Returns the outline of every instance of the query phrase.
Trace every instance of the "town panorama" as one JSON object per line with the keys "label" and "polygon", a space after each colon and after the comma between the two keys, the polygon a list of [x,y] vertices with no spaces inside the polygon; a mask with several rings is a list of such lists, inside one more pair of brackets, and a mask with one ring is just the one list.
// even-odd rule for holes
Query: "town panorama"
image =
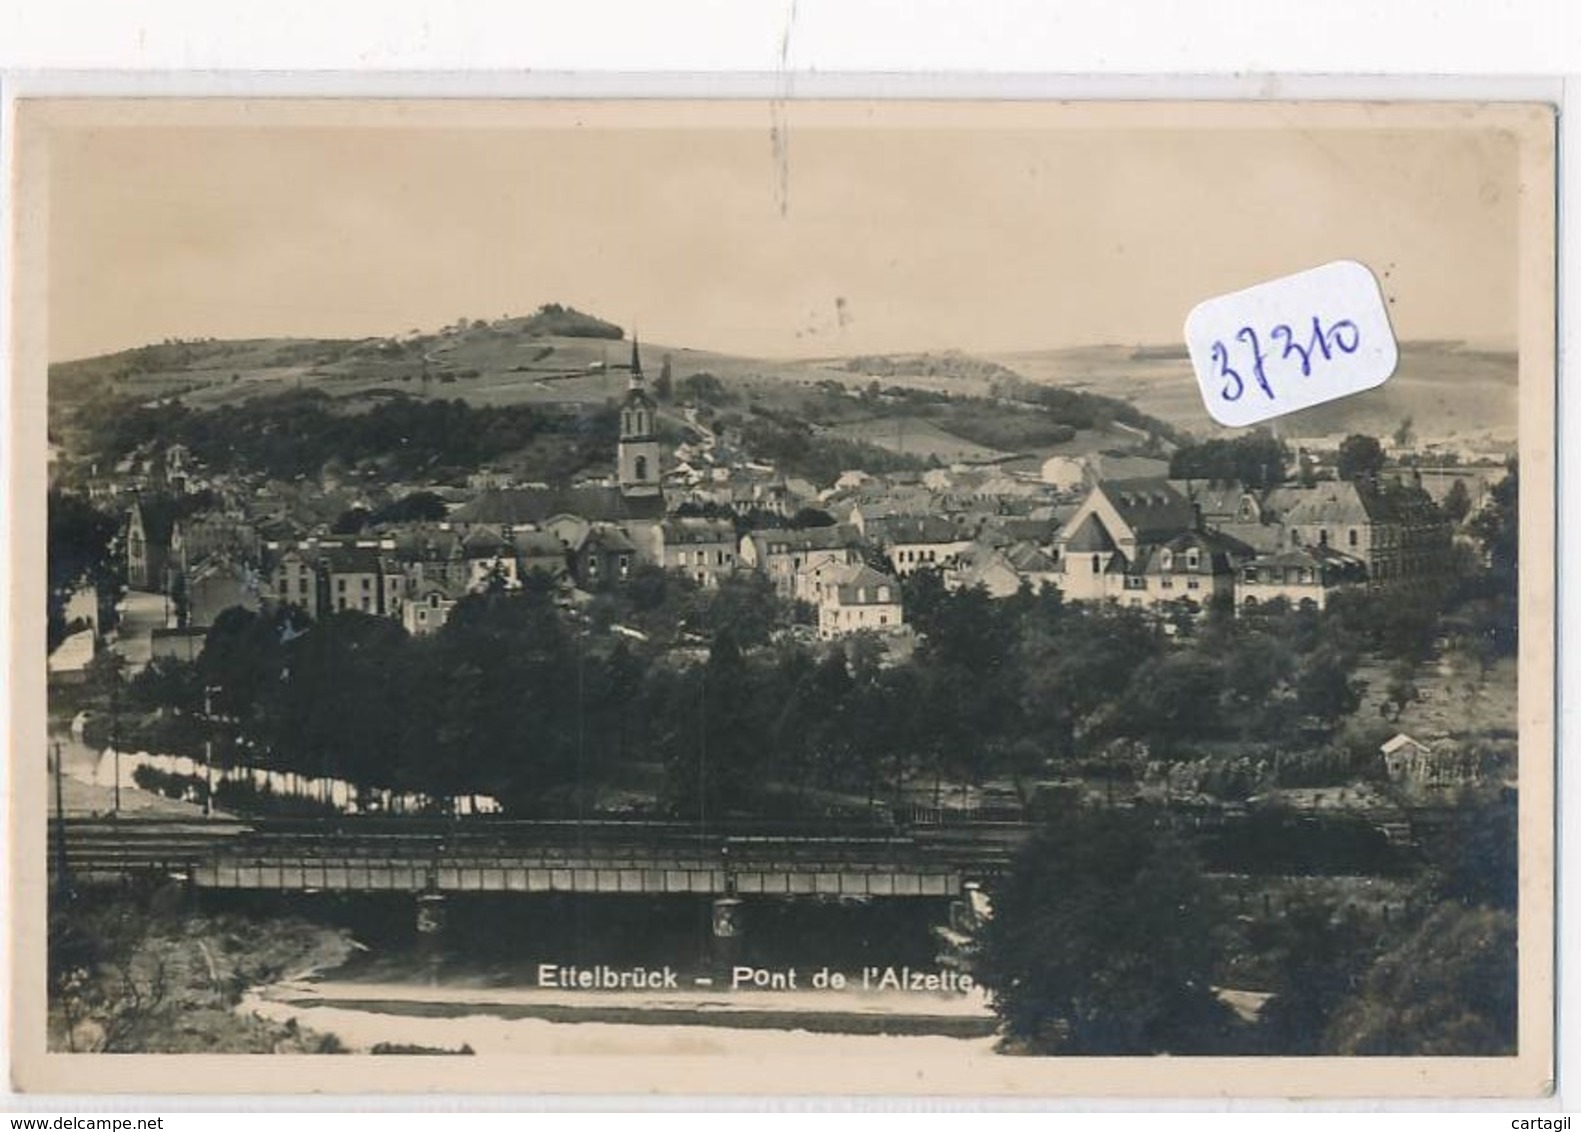
{"label": "town panorama", "polygon": [[[532,312],[371,339],[171,340],[50,370],[50,1048],[83,1051],[326,1051],[375,1045],[258,990],[291,970],[384,962],[418,981],[514,967],[537,994],[691,988],[780,997],[783,1027],[872,1034],[828,1007],[792,1007],[805,988],[902,996],[885,1033],[952,1035],[1004,1054],[1498,1055],[1515,1053],[1515,707],[1517,484],[1513,428],[1398,392],[1443,371],[1513,412],[1513,357],[1447,343],[1405,343],[1400,384],[1255,430],[1219,431],[1177,410],[1193,383],[1182,350],[1118,347],[991,358],[955,352],[765,361],[651,343],[600,317],[550,302]],[[378,1052],[458,1052],[415,1037]]]}

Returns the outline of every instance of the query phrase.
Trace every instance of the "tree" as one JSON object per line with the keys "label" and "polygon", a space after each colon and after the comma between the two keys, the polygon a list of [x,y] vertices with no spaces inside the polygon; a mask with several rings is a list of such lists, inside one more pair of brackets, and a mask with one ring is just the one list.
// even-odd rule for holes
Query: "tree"
{"label": "tree", "polygon": [[678,388],[683,398],[697,404],[724,404],[729,398],[724,386],[718,377],[708,372],[698,372],[687,376],[678,383]]}
{"label": "tree", "polygon": [[1106,732],[1106,720],[1114,714],[1136,674],[1162,649],[1160,636],[1141,610],[1069,606],[1059,610],[1056,623],[1029,632],[1023,640],[1022,703],[1031,726],[1055,758],[1079,755],[1089,736]]}
{"label": "tree", "polygon": [[99,510],[82,496],[51,489],[48,499],[47,555],[49,585],[47,599],[47,643],[51,650],[64,639],[69,629],[64,620],[65,608],[74,590],[80,586],[92,586],[113,603],[119,597],[120,573],[112,549],[118,526],[114,517]]}
{"label": "tree", "polygon": [[159,1036],[169,1032],[178,1010],[163,949],[151,945],[150,937],[160,930],[169,901],[158,891],[138,894],[142,902],[136,906],[129,900],[77,900],[60,894],[50,900],[48,947],[49,1002],[52,1046],[72,1052],[124,1053],[146,1051]]}
{"label": "tree", "polygon": [[669,402],[672,398],[674,387],[671,355],[666,352],[663,356],[660,372],[654,382],[654,392],[659,401]]}
{"label": "tree", "polygon": [[1381,472],[1385,459],[1382,448],[1375,437],[1359,434],[1351,434],[1341,444],[1338,452],[1336,468],[1339,479],[1347,481],[1376,479]]}
{"label": "tree", "polygon": [[1301,713],[1331,725],[1354,712],[1359,705],[1364,685],[1353,679],[1354,664],[1351,658],[1326,645],[1303,660],[1296,681],[1296,704]]}
{"label": "tree", "polygon": [[357,504],[340,514],[330,528],[332,534],[343,535],[360,533],[369,521],[369,512],[364,506]]}
{"label": "tree", "polygon": [[1211,889],[1187,846],[1143,811],[1088,812],[1073,808],[1054,814],[1018,856],[1008,877],[993,894],[993,910],[977,968],[1010,1039],[1039,1054],[1122,1055],[1205,1052],[1226,1018],[1209,985],[1217,957],[1214,928],[1218,918]]}
{"label": "tree", "polygon": [[1340,1006],[1327,1034],[1331,1052],[1344,1056],[1506,1056],[1515,1053],[1517,1006],[1517,945],[1515,917],[1511,912],[1483,907],[1467,908],[1449,901],[1436,907],[1417,927],[1378,957],[1362,977],[1355,993]]}
{"label": "tree", "polygon": [[1470,523],[1471,533],[1482,543],[1493,575],[1513,593],[1518,562],[1519,538],[1519,466],[1512,461],[1505,477],[1490,490],[1488,503]]}
{"label": "tree", "polygon": [[1403,418],[1392,434],[1393,442],[1397,448],[1404,449],[1410,446],[1415,437],[1414,428],[1414,419],[1408,415]]}
{"label": "tree", "polygon": [[835,525],[837,520],[827,511],[809,506],[799,509],[790,521],[790,526],[794,529],[826,527]]}
{"label": "tree", "polygon": [[1306,896],[1287,901],[1279,917],[1253,921],[1246,929],[1251,947],[1270,966],[1272,977],[1268,985],[1275,994],[1261,1015],[1262,1052],[1281,1056],[1325,1054],[1324,1035],[1336,1010],[1342,1005],[1371,956],[1370,940],[1357,916],[1335,914],[1333,907]]}
{"label": "tree", "polygon": [[1290,452],[1278,438],[1263,432],[1254,432],[1230,440],[1216,439],[1178,449],[1170,459],[1170,477],[1219,481],[1237,481],[1252,489],[1271,487],[1285,481]]}
{"label": "tree", "polygon": [[374,511],[367,516],[366,525],[373,526],[388,523],[413,522],[439,522],[447,516],[448,508],[442,497],[432,491],[414,491]]}
{"label": "tree", "polygon": [[1470,512],[1471,506],[1470,494],[1463,479],[1457,478],[1453,482],[1441,506],[1447,518],[1453,523],[1457,525],[1465,521]]}
{"label": "tree", "polygon": [[1415,665],[1408,658],[1397,662],[1391,667],[1385,694],[1385,707],[1393,710],[1393,719],[1398,722],[1405,709],[1420,699],[1420,691],[1415,682]]}
{"label": "tree", "polygon": [[1220,724],[1219,692],[1224,683],[1223,667],[1216,659],[1191,651],[1164,655],[1148,662],[1137,673],[1116,714],[1114,733],[1147,741],[1151,749],[1167,755],[1185,739],[1204,737]]}

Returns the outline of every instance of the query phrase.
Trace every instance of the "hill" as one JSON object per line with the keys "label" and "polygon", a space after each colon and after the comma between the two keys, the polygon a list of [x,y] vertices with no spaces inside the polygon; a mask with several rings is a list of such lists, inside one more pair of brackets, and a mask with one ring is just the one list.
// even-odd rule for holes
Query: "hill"
{"label": "hill", "polygon": [[[545,421],[605,410],[624,393],[631,349],[616,325],[552,303],[527,317],[459,321],[434,333],[367,339],[282,339],[173,341],[50,367],[50,430],[69,452],[118,456],[128,437],[152,437],[176,405],[189,430],[195,413],[236,430],[245,422],[234,414],[256,399],[265,417],[278,411],[279,397],[296,396],[290,411],[345,417],[400,403],[463,402],[470,410],[541,409]],[[1136,451],[1173,442],[1175,429],[1120,399],[1030,380],[1005,364],[955,352],[824,359],[760,359],[644,342],[641,355],[651,381],[669,364],[676,403],[660,411],[672,432],[695,428],[681,401],[750,441],[805,426],[806,442],[834,449],[810,459],[808,467],[823,467],[833,458],[881,463],[880,450],[914,463],[988,462],[1098,451]],[[140,431],[117,419],[108,444],[104,422],[130,413],[146,416]]]}
{"label": "hill", "polygon": [[[1358,432],[1382,436],[1392,433],[1403,420],[1411,417],[1416,434],[1426,437],[1453,437],[1500,446],[1513,444],[1518,437],[1517,404],[1517,357],[1513,351],[1477,349],[1461,342],[1409,341],[1400,345],[1400,363],[1394,376],[1376,389],[1295,413],[1278,421],[1282,435],[1305,436]],[[990,359],[1041,383],[1102,393],[1125,400],[1144,413],[1165,419],[1199,437],[1228,435],[1238,430],[1223,429],[1207,414],[1183,347],[1098,346],[1094,347],[990,355]]]}

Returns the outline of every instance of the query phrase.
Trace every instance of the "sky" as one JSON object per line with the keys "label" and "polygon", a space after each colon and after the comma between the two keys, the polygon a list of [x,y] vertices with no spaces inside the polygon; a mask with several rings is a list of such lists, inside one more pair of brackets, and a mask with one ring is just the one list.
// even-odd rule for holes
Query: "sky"
{"label": "sky", "polygon": [[1397,336],[1513,343],[1517,333],[1518,146],[1514,136],[1468,118],[1457,128],[1304,121],[1288,112],[1206,128],[1181,116],[1094,121],[1050,106],[1037,113],[835,114],[780,104],[650,115],[635,125],[614,115],[378,111],[371,118],[271,114],[245,103],[192,116],[62,117],[47,132],[49,358],[85,357],[172,337],[365,337],[434,330],[459,318],[498,318],[557,301],[600,315],[663,345],[782,357],[953,348],[984,353],[1104,343],[1177,344],[1186,314],[1199,300],[1343,257],[1367,263],[1384,287]]}

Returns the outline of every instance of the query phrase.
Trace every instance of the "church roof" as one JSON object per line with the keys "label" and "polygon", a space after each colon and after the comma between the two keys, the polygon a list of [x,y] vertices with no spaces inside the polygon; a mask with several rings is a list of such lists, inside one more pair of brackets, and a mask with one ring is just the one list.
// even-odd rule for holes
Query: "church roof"
{"label": "church roof", "polygon": [[641,407],[656,410],[656,404],[647,391],[640,358],[640,347],[635,335],[632,342],[632,350],[630,366],[630,378],[624,402],[624,407]]}
{"label": "church roof", "polygon": [[663,497],[659,494],[626,496],[618,488],[590,486],[560,489],[536,487],[489,490],[481,493],[471,502],[456,510],[449,518],[455,524],[523,525],[538,524],[556,515],[567,514],[593,521],[614,522],[637,519],[661,519],[664,513]]}
{"label": "church roof", "polygon": [[1123,520],[1139,539],[1166,537],[1191,528],[1195,523],[1190,501],[1163,477],[1145,477],[1136,479],[1100,481],[1097,488],[1105,495]]}
{"label": "church roof", "polygon": [[1096,514],[1089,514],[1071,535],[1066,544],[1066,552],[1111,552],[1116,549],[1116,544],[1103,524]]}

